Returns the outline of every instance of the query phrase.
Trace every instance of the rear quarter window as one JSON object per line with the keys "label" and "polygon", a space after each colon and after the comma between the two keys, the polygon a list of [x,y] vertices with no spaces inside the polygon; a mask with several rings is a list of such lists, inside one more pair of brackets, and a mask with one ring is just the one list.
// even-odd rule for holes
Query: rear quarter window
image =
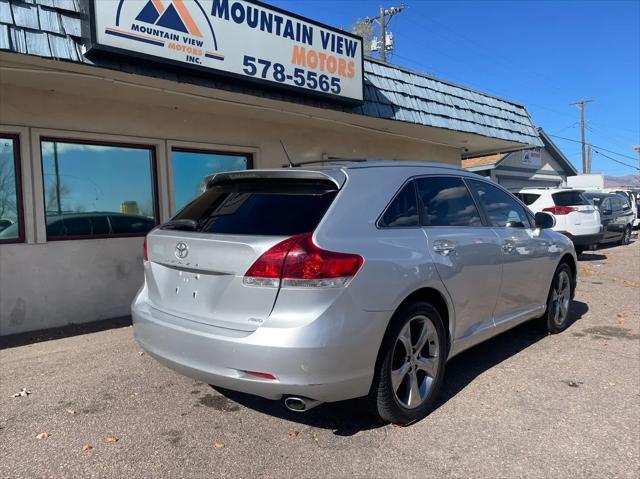
{"label": "rear quarter window", "polygon": [[589,205],[589,202],[583,194],[579,191],[565,191],[561,192],[552,194],[553,201],[556,206],[570,206]]}
{"label": "rear quarter window", "polygon": [[337,188],[332,182],[294,180],[290,181],[272,181],[271,180],[233,181],[211,187],[176,215],[173,220],[193,220],[198,224],[196,231],[217,234],[287,236],[313,232],[337,195]]}
{"label": "rear quarter window", "polygon": [[516,195],[525,205],[529,206],[539,199],[540,198],[541,194],[527,193],[517,193]]}

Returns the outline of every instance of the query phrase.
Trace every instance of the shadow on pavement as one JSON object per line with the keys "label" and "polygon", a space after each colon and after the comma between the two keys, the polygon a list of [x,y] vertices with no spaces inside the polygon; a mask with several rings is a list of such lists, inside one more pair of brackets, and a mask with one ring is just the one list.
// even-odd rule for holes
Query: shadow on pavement
{"label": "shadow on pavement", "polygon": [[0,350],[32,344],[41,342],[97,332],[118,328],[130,326],[132,323],[130,315],[122,317],[81,324],[72,324],[61,327],[9,335],[4,336],[0,336]]}
{"label": "shadow on pavement", "polygon": [[584,252],[578,257],[578,261],[582,262],[589,261],[596,261],[607,260],[607,255],[591,252]]}
{"label": "shadow on pavement", "polygon": [[[250,395],[214,387],[216,391],[247,408],[269,415],[315,428],[333,430],[334,434],[341,436],[351,436],[361,431],[369,430],[387,425],[374,414],[364,398],[324,404],[303,413],[297,413],[287,410],[281,401],[273,401]],[[544,338],[548,334],[531,322],[527,322],[456,356],[448,363],[442,391],[433,409],[436,410],[461,391],[479,375]],[[572,301],[570,327],[588,311],[588,305],[579,301]]]}

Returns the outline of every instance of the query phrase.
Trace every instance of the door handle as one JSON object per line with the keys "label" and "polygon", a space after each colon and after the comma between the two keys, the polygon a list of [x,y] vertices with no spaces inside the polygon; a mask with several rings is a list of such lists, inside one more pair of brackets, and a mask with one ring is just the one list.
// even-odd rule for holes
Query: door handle
{"label": "door handle", "polygon": [[433,244],[433,251],[443,256],[448,256],[453,253],[455,253],[456,244],[452,241],[448,240],[436,240]]}
{"label": "door handle", "polygon": [[516,244],[515,240],[509,239],[505,239],[502,244],[502,248],[503,252],[509,254],[513,252],[516,248]]}

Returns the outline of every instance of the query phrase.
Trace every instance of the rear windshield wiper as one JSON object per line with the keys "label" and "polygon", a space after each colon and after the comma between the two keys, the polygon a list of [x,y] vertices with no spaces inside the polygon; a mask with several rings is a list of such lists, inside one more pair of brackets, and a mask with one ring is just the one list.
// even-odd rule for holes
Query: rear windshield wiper
{"label": "rear windshield wiper", "polygon": [[197,231],[200,226],[198,222],[192,219],[176,219],[167,222],[160,227],[163,229],[181,229]]}

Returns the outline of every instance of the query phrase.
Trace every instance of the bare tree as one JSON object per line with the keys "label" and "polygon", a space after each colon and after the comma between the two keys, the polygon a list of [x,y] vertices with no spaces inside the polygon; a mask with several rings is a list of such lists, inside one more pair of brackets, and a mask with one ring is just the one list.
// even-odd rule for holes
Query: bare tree
{"label": "bare tree", "polygon": [[13,166],[13,158],[8,155],[0,155],[0,218],[17,218],[16,190],[15,179],[15,174]]}
{"label": "bare tree", "polygon": [[374,37],[373,29],[372,25],[359,18],[353,24],[350,29],[352,33],[362,37],[363,39],[363,48],[365,56],[371,56],[371,51],[370,47]]}
{"label": "bare tree", "polygon": [[47,191],[46,198],[46,210],[49,212],[54,212],[61,213],[65,209],[61,207],[61,211],[58,211],[58,204],[62,205],[65,200],[70,196],[71,192],[70,186],[62,182],[59,187],[59,200],[58,197],[58,190],[55,183],[50,185]]}

